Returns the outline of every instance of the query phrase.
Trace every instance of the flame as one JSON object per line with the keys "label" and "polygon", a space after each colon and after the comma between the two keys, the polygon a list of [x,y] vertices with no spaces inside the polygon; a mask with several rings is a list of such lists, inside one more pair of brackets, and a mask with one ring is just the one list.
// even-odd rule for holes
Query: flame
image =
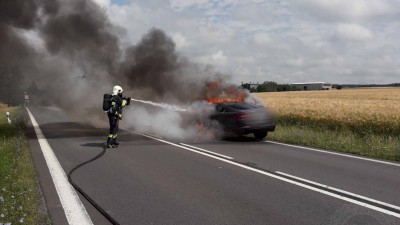
{"label": "flame", "polygon": [[224,102],[242,102],[244,101],[244,97],[243,96],[239,96],[236,98],[223,97],[221,98],[222,97],[212,98],[213,97],[208,98],[209,103],[213,103],[214,104]]}
{"label": "flame", "polygon": [[245,92],[234,85],[224,85],[222,81],[218,80],[219,81],[208,82],[207,85],[207,94],[208,102],[213,104],[223,102],[243,102],[245,98],[246,93]]}

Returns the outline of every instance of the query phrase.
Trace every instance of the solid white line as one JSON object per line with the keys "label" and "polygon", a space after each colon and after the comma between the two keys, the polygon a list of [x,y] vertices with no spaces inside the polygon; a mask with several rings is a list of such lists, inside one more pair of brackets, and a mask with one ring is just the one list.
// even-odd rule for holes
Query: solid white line
{"label": "solid white line", "polygon": [[326,185],[309,180],[305,179],[295,176],[285,173],[279,171],[275,171],[276,173],[289,177],[303,181],[317,186],[325,188],[331,190],[339,192],[355,197],[365,200],[383,205],[389,207],[399,210],[400,210],[400,207],[398,206],[387,203],[373,199],[360,195],[359,195],[349,192],[339,189]]}
{"label": "solid white line", "polygon": [[206,153],[198,151],[170,142],[160,139],[147,135],[128,130],[127,131],[143,136],[174,146],[190,151],[221,161],[243,168],[251,171],[271,177],[285,182],[305,188],[326,195],[364,207],[389,215],[400,218],[400,214],[366,203],[336,194],[323,190],[317,188],[309,185],[294,181],[274,174],[254,168],[219,157]]}
{"label": "solid white line", "polygon": [[265,141],[266,143],[270,143],[280,145],[291,147],[308,150],[323,153],[341,156],[351,158],[357,159],[374,162],[388,165],[400,167],[400,165],[399,163],[395,163],[384,161],[367,158],[358,156],[349,155],[340,153],[332,152],[325,150],[321,150],[313,148],[306,147],[288,144],[278,142],[270,141]]}
{"label": "solid white line", "polygon": [[67,177],[58,160],[48,142],[42,132],[39,126],[34,117],[28,108],[26,108],[28,113],[37,136],[38,140],[40,146],[51,175],[54,184],[62,206],[64,210],[69,225],[93,225],[91,219],[86,210],[75,191],[68,181]]}
{"label": "solid white line", "polygon": [[182,143],[179,144],[195,149],[210,153],[216,155],[220,156],[224,158],[231,159],[231,160],[235,158],[221,154],[206,150],[201,148],[186,144]]}

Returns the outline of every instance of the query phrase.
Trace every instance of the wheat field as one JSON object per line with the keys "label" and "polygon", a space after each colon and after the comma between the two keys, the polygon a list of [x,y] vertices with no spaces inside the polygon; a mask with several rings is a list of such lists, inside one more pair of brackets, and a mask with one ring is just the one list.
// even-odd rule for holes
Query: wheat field
{"label": "wheat field", "polygon": [[280,121],[288,123],[298,123],[301,125],[313,124],[312,125],[329,127],[333,130],[347,128],[358,133],[373,133],[383,135],[396,136],[400,136],[400,88],[368,88],[360,89],[351,89],[320,91],[273,92],[257,93],[256,95],[265,101],[266,105],[271,109],[276,112]]}

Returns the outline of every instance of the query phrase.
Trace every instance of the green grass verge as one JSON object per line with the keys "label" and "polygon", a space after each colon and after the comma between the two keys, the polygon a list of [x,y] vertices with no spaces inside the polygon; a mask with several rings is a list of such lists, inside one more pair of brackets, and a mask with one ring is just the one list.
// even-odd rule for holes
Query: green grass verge
{"label": "green grass verge", "polygon": [[354,154],[364,156],[388,160],[400,161],[400,137],[398,136],[373,134],[369,133],[361,134],[345,128],[333,130],[323,124],[318,125],[314,124],[307,126],[292,123],[292,121],[288,122],[285,122],[280,119],[275,132],[268,133],[268,139],[270,140],[292,144],[307,146],[325,149],[334,151]]}
{"label": "green grass verge", "polygon": [[[15,108],[7,108],[3,105],[0,105],[0,224],[51,224],[43,203],[36,174],[33,165],[27,139],[25,135],[26,123],[21,115],[21,109]],[[11,112],[14,117],[12,125],[8,124],[5,114],[5,110]]]}

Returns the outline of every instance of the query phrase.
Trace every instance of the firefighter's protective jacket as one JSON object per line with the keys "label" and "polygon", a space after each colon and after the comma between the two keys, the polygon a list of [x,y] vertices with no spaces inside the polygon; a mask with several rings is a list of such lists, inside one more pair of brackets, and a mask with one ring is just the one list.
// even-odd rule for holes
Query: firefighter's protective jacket
{"label": "firefighter's protective jacket", "polygon": [[122,119],[122,108],[127,105],[127,100],[123,98],[118,95],[112,95],[111,103],[111,107],[109,111],[109,113],[117,116],[121,119]]}

